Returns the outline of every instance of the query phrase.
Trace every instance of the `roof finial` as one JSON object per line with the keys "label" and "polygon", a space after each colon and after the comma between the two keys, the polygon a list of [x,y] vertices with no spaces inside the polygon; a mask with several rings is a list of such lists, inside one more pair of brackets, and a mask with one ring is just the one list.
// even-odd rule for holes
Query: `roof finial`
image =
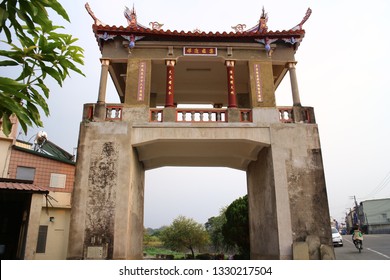
{"label": "roof finial", "polygon": [[88,1],[85,5],[85,7],[87,11],[93,19],[94,20],[94,24],[97,25],[104,25],[102,26],[107,25],[105,24],[96,17],[93,12],[89,5]]}
{"label": "roof finial", "polygon": [[291,30],[301,30],[303,29],[303,25],[309,18],[312,12],[313,11],[309,8],[308,8],[304,17],[299,24],[292,28]]}
{"label": "roof finial", "polygon": [[135,27],[137,26],[137,18],[134,6],[134,3],[133,6],[132,10],[125,6],[124,16],[126,17],[128,24],[128,26]]}
{"label": "roof finial", "polygon": [[261,32],[266,32],[268,29],[267,23],[268,19],[268,15],[265,11],[264,7],[263,5],[262,12],[259,22],[259,27],[258,31]]}

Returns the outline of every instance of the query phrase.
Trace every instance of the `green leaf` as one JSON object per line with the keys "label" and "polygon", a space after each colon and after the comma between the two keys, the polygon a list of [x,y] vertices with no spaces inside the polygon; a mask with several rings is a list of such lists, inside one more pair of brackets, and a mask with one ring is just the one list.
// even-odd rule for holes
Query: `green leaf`
{"label": "green leaf", "polygon": [[0,77],[0,85],[2,86],[6,86],[13,87],[17,89],[21,89],[26,87],[28,85],[20,83],[12,79],[4,77]]}
{"label": "green leaf", "polygon": [[32,102],[30,103],[35,103],[38,105],[39,105],[46,115],[49,113],[49,109],[48,105],[46,101],[38,91],[33,87],[29,87],[32,93]]}
{"label": "green leaf", "polygon": [[0,26],[1,28],[7,19],[8,17],[8,12],[2,7],[0,7]]}
{"label": "green leaf", "polygon": [[40,87],[44,94],[46,98],[49,98],[49,94],[50,92],[49,88],[45,85],[42,79],[38,79],[38,83],[36,83],[36,86]]}
{"label": "green leaf", "polygon": [[9,60],[4,60],[6,61],[0,61],[0,66],[16,66],[20,64],[18,63],[17,62],[12,60],[13,61]]}
{"label": "green leaf", "polygon": [[62,85],[62,80],[61,73],[60,73],[54,69],[50,67],[45,66],[42,70],[48,74],[57,81],[57,82],[61,87]]}
{"label": "green leaf", "polygon": [[12,125],[11,120],[10,122],[9,116],[6,112],[2,112],[2,115],[0,115],[0,118],[2,118],[2,127],[3,133],[7,136],[11,133]]}

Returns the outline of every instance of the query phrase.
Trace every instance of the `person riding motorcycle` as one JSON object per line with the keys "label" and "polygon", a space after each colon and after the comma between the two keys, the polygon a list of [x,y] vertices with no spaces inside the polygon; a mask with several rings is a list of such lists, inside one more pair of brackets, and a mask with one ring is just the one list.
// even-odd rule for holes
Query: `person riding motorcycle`
{"label": "person riding motorcycle", "polygon": [[363,247],[363,235],[359,228],[359,226],[355,226],[352,233],[352,240],[355,245],[356,246],[359,241],[361,244],[361,250]]}

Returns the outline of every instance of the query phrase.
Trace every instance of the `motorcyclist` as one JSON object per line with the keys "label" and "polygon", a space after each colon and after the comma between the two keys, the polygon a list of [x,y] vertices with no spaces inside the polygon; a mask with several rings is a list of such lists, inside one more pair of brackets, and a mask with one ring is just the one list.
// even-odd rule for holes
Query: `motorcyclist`
{"label": "motorcyclist", "polygon": [[358,241],[362,242],[361,243],[361,248],[363,248],[363,235],[358,225],[356,225],[353,230],[352,235],[352,240],[356,247]]}

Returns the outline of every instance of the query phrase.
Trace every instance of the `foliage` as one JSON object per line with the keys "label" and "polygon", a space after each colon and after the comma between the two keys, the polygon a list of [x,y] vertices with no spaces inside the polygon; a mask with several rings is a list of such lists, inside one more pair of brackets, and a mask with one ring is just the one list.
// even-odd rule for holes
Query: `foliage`
{"label": "foliage", "polygon": [[16,68],[17,78],[0,76],[0,118],[2,118],[2,129],[5,134],[9,135],[12,125],[9,118],[12,114],[16,115],[24,132],[27,133],[27,128],[32,125],[43,126],[40,116],[39,108],[47,117],[49,113],[49,108],[46,101],[49,97],[50,91],[45,82],[47,77],[52,77],[61,87],[71,71],[84,75],[76,65],[83,65],[83,49],[73,44],[78,40],[67,34],[57,33],[57,30],[64,27],[54,25],[49,18],[48,9],[53,10],[64,19],[69,22],[69,18],[63,7],[55,0],[3,0],[0,4],[0,34],[6,36],[6,41],[1,41],[7,48],[2,47],[0,51],[0,67],[12,67],[8,73],[12,72]]}
{"label": "foliage", "polygon": [[210,237],[210,241],[213,247],[214,252],[218,252],[220,253],[225,252],[230,249],[228,245],[230,245],[225,242],[222,232],[223,225],[226,223],[226,216],[225,214],[226,208],[222,208],[219,216],[209,218],[206,224],[205,225],[206,230],[208,233]]}
{"label": "foliage", "polygon": [[246,194],[245,196],[237,199],[230,204],[225,211],[226,221],[222,228],[222,232],[224,239],[226,243],[237,247],[242,258],[249,259],[250,253],[249,228],[248,205],[248,198]]}
{"label": "foliage", "polygon": [[165,247],[169,248],[176,251],[182,251],[186,249],[190,250],[193,258],[195,257],[194,249],[200,249],[205,246],[208,242],[208,235],[203,225],[198,223],[191,218],[187,218],[183,216],[179,216],[179,217],[175,219],[171,225],[163,230],[160,237],[163,242]]}

